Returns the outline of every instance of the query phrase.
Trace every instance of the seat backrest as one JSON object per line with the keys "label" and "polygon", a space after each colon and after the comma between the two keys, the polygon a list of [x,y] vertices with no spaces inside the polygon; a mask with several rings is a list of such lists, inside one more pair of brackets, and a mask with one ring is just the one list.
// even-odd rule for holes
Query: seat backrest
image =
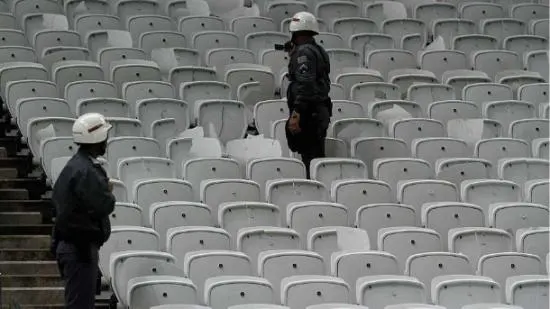
{"label": "seat backrest", "polygon": [[487,254],[501,252],[508,252],[512,250],[512,236],[503,230],[480,227],[465,227],[463,228],[457,228],[449,230],[449,252],[460,252],[468,257],[473,268],[475,269],[480,257]]}
{"label": "seat backrest", "polygon": [[407,258],[413,254],[427,252],[434,252],[441,251],[441,243],[440,236],[436,231],[424,228],[408,227],[387,227],[378,231],[378,249],[388,252],[396,256],[401,269],[405,268]]}
{"label": "seat backrest", "polygon": [[257,269],[259,252],[268,250],[287,249],[296,250],[301,248],[301,240],[299,234],[295,231],[289,228],[271,227],[262,226],[264,227],[247,227],[239,229],[236,244],[236,248],[246,254],[251,258],[253,269]]}
{"label": "seat backrest", "polygon": [[[326,302],[333,302],[346,303],[350,301],[350,289],[347,283],[343,279],[327,276],[305,275],[301,276],[295,276],[288,278],[284,278],[281,283],[281,303],[292,308],[304,309],[312,305],[319,304]],[[323,295],[323,300],[319,300],[319,294]]]}
{"label": "seat backrest", "polygon": [[[329,226],[325,227],[319,227],[310,229],[307,234],[307,249],[319,253],[326,261],[330,261],[330,256],[335,252],[350,250],[370,250],[370,242],[366,231],[361,229],[339,226]],[[329,263],[325,263],[327,272],[331,271]]]}
{"label": "seat backrest", "polygon": [[429,179],[433,177],[433,170],[429,163],[420,159],[415,159],[397,158],[393,159],[376,159],[373,163],[373,175],[376,179],[386,181],[391,187],[393,192],[396,192],[397,186],[397,182],[400,180],[415,179]]}
{"label": "seat backrest", "polygon": [[343,179],[348,179],[357,178],[359,179],[367,177],[367,169],[365,164],[361,160],[355,159],[317,158],[311,161],[310,167],[311,171],[311,178],[321,182],[328,188],[330,188],[333,181]]}
{"label": "seat backrest", "polygon": [[167,232],[166,247],[166,251],[172,254],[180,261],[184,261],[185,255],[189,252],[205,250],[230,250],[231,248],[230,242],[231,237],[224,229],[205,226],[184,226],[170,228]]}
{"label": "seat backrest", "polygon": [[183,165],[183,178],[191,183],[194,190],[194,198],[198,201],[200,197],[200,187],[201,181],[208,179],[238,179],[242,177],[242,174],[237,161],[231,159],[221,158],[197,158],[186,161]]}

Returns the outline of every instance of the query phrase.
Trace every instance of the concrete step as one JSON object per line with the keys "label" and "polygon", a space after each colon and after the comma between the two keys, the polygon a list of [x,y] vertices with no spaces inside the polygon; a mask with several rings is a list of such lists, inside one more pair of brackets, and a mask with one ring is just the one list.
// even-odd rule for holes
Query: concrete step
{"label": "concrete step", "polygon": [[[65,309],[65,305],[63,304],[52,304],[48,305],[20,305],[19,309]],[[96,303],[95,308],[96,309],[106,309],[110,308],[108,304],[100,304]],[[2,305],[4,306],[0,307],[2,309],[14,309],[7,305]]]}
{"label": "concrete step", "polygon": [[32,160],[30,156],[16,156],[18,157],[14,157],[0,158],[0,168],[16,168],[18,171],[18,177],[25,177],[32,169]]}
{"label": "concrete step", "polygon": [[40,178],[13,178],[11,179],[0,179],[0,189],[26,189],[29,193],[29,199],[39,199],[42,194],[46,191],[45,181]]}
{"label": "concrete step", "polygon": [[64,289],[61,287],[41,287],[25,288],[15,287],[9,288],[2,288],[2,296],[3,302],[8,304],[14,302],[23,305],[29,305],[60,304],[64,302]]}
{"label": "concrete step", "polygon": [[[12,179],[17,178],[18,174],[17,169],[13,168],[0,168],[0,179]],[[2,150],[0,148],[0,158],[2,154]]]}
{"label": "concrete step", "polygon": [[50,200],[46,199],[30,200],[0,200],[0,212],[40,212],[42,215],[43,222],[46,223],[50,222],[53,215],[53,206]]}
{"label": "concrete step", "polygon": [[51,244],[51,237],[48,235],[0,235],[0,249],[49,249]]}
{"label": "concrete step", "polygon": [[12,156],[16,154],[20,145],[21,138],[17,136],[9,136],[5,137],[0,137],[0,144],[6,151],[8,156]]}
{"label": "concrete step", "polygon": [[54,256],[50,253],[50,249],[20,249],[22,248],[6,249],[2,248],[0,251],[0,261],[36,261],[53,260]]}
{"label": "concrete step", "polygon": [[63,287],[63,281],[59,275],[38,275],[32,274],[30,275],[8,275],[2,276],[2,287],[58,287]]}
{"label": "concrete step", "polygon": [[7,149],[4,147],[0,147],[0,158],[4,158],[8,156]]}
{"label": "concrete step", "polygon": [[52,224],[28,224],[30,225],[24,224],[0,224],[0,235],[51,235],[53,226]]}
{"label": "concrete step", "polygon": [[42,224],[42,216],[40,212],[0,212],[0,225],[3,224]]}
{"label": "concrete step", "polygon": [[6,276],[11,275],[36,275],[34,276],[43,275],[59,275],[58,267],[56,261],[0,261],[0,273]]}
{"label": "concrete step", "polygon": [[0,189],[0,200],[28,200],[29,198],[29,194],[27,190],[25,189]]}

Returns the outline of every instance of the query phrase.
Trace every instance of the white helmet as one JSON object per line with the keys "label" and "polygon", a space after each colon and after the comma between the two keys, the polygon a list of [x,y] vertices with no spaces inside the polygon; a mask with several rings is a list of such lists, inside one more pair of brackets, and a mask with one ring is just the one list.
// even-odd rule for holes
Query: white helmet
{"label": "white helmet", "polygon": [[106,140],[108,136],[108,131],[113,127],[106,121],[104,116],[98,113],[88,113],[81,116],[74,122],[72,130],[74,142],[80,144],[93,144],[100,143]]}
{"label": "white helmet", "polygon": [[291,20],[289,27],[289,32],[305,31],[309,31],[313,32],[318,35],[319,29],[318,22],[316,18],[313,14],[303,11],[305,12],[299,12],[294,15]]}

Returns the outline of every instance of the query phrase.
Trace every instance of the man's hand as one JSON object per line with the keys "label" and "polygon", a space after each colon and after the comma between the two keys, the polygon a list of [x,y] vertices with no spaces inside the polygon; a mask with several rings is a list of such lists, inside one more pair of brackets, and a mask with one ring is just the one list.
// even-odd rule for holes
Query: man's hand
{"label": "man's hand", "polygon": [[302,131],[301,130],[299,123],[300,123],[300,114],[295,112],[293,112],[289,120],[288,127],[289,127],[289,131],[293,134],[296,134]]}

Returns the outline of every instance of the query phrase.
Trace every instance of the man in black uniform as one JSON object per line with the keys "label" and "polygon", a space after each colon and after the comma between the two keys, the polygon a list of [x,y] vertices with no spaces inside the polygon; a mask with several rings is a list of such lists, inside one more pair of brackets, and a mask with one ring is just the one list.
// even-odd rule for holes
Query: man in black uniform
{"label": "man in black uniform", "polygon": [[75,121],[72,129],[74,142],[79,145],[79,150],[69,161],[60,174],[54,186],[52,199],[57,213],[53,236],[52,249],[56,256],[61,275],[65,282],[65,309],[94,309],[97,277],[98,273],[98,250],[109,238],[111,230],[109,215],[114,210],[115,198],[111,192],[112,186],[104,170],[96,158],[105,154],[108,132],[111,127],[101,114],[89,113],[82,116]]}
{"label": "man in black uniform", "polygon": [[284,45],[290,54],[288,73],[290,83],[287,92],[287,103],[289,107],[290,115],[287,125],[286,132],[289,147],[292,151],[300,153],[302,160],[306,167],[307,177],[310,178],[310,163],[313,158],[325,157],[325,139],[332,112],[332,103],[329,96],[330,88],[330,65],[329,58],[324,49],[315,42],[314,36],[319,33],[318,23],[314,15],[308,12],[299,12],[294,15],[289,26],[292,36],[291,41]]}

